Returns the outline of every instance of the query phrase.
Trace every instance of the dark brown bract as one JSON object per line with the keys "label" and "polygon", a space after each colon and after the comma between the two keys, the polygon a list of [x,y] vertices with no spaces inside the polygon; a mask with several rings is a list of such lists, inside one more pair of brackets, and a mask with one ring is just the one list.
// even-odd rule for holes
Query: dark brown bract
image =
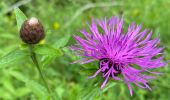
{"label": "dark brown bract", "polygon": [[45,37],[44,30],[43,26],[42,25],[39,21],[38,19],[33,17],[34,18],[31,18],[25,21],[24,22],[21,27],[20,32],[20,36],[23,42],[27,43],[28,44],[36,44]]}
{"label": "dark brown bract", "polygon": [[[103,58],[99,60],[99,69],[106,66],[109,67],[101,71],[104,75],[105,74],[109,71],[112,66],[115,71],[113,74],[115,76],[119,76],[117,75],[121,74],[121,69],[124,67],[120,66],[121,65],[117,63],[113,63],[109,58]],[[111,77],[112,77],[111,73],[110,76]]]}

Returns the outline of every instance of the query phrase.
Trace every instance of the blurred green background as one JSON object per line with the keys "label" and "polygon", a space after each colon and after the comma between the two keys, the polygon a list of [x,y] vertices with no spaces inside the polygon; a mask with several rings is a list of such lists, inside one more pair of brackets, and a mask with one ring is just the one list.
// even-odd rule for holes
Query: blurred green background
{"label": "blurred green background", "polygon": [[[104,90],[100,90],[100,85],[102,81],[99,76],[93,79],[87,79],[87,76],[92,74],[97,66],[96,62],[91,64],[82,65],[78,64],[69,64],[77,59],[67,48],[68,45],[73,45],[75,42],[73,38],[69,35],[75,34],[80,36],[79,30],[83,28],[87,29],[89,27],[86,23],[91,21],[91,18],[102,18],[106,17],[108,18],[115,15],[121,16],[124,15],[125,21],[125,27],[132,22],[143,25],[143,29],[148,28],[153,30],[153,35],[161,38],[161,45],[165,47],[165,60],[170,60],[170,45],[169,41],[170,37],[170,0],[22,0],[24,1],[16,0],[0,0],[0,56],[3,56],[22,44],[22,42],[19,37],[19,33],[17,29],[15,14],[13,10],[15,7],[19,7],[25,14],[29,18],[33,16],[38,18],[43,24],[45,28],[46,34],[46,43],[57,48],[60,42],[65,42],[66,46],[61,48],[64,53],[63,57],[59,57],[54,59],[49,59],[43,68],[43,72],[45,75],[49,85],[51,87],[56,99],[57,100],[170,100],[170,70],[168,65],[164,68],[157,69],[159,70],[157,71],[165,73],[161,76],[157,77],[157,79],[150,82],[151,87],[154,91],[145,90],[141,89],[136,86],[133,86],[134,95],[131,98],[129,91],[127,87],[124,83],[111,80]],[[0,69],[0,100],[46,100],[46,91],[40,78],[37,70],[29,58],[26,58]],[[26,79],[31,79],[30,83],[25,83],[23,80]]]}

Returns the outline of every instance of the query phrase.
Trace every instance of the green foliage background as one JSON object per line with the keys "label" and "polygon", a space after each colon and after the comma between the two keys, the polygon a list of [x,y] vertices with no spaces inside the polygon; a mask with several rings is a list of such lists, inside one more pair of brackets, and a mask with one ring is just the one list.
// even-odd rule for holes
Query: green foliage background
{"label": "green foliage background", "polygon": [[[26,0],[22,1],[16,0],[1,0],[0,3],[0,69],[0,100],[48,100],[50,99],[37,70],[25,51],[19,52],[14,50],[19,47],[25,49],[20,39],[14,12],[13,7],[20,3],[24,3],[19,8],[23,11],[28,18],[33,16],[38,18],[44,25],[46,32],[46,44],[52,46],[52,49],[46,48],[39,50],[39,60],[43,69],[43,73],[44,73],[51,89],[56,100],[170,100],[170,70],[168,65],[164,68],[157,69],[159,71],[165,73],[161,76],[157,77],[157,79],[150,82],[150,84],[153,90],[152,92],[138,88],[137,86],[133,86],[134,95],[131,97],[127,87],[124,83],[111,80],[104,90],[100,90],[100,85],[103,80],[99,76],[93,79],[87,79],[87,76],[92,74],[97,66],[96,62],[94,63],[84,65],[76,64],[69,64],[77,58],[67,48],[68,45],[73,45],[75,42],[71,36],[73,34],[80,35],[79,30],[83,28],[87,29],[89,27],[86,23],[91,21],[91,18],[99,18],[110,17],[114,15],[124,16],[125,20],[125,27],[132,22],[138,24],[142,23],[143,28],[148,28],[153,30],[153,35],[161,38],[161,45],[165,47],[165,60],[169,60],[170,58],[170,0]],[[13,50],[13,55],[9,55],[2,57],[7,54]]]}

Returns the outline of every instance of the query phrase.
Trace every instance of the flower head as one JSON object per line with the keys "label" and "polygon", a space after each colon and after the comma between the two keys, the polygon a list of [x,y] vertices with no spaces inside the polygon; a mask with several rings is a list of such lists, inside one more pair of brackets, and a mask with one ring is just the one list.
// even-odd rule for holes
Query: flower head
{"label": "flower head", "polygon": [[27,43],[28,44],[36,44],[38,43],[45,38],[44,30],[43,26],[37,18],[33,17],[25,21],[24,22],[21,27],[20,32],[20,36],[23,42]]}
{"label": "flower head", "polygon": [[[99,61],[98,70],[89,78],[93,78],[96,76],[100,73],[102,73],[102,77],[104,78],[104,82],[102,83],[101,88],[105,86],[109,79],[111,79],[119,81],[123,80],[127,85],[130,91],[131,96],[132,94],[132,88],[130,84],[133,83],[138,86],[138,87],[151,89],[148,84],[149,80],[154,78],[154,76],[147,75],[145,74],[146,72],[152,74],[160,74],[156,72],[152,72],[149,70],[165,66],[166,63],[161,61],[163,58],[163,51],[162,53],[163,48],[159,46],[159,42],[160,42],[159,38],[152,39],[151,36],[152,36],[152,32],[146,29],[142,31],[141,30],[141,25],[135,25],[134,23],[130,24],[126,32],[123,32],[123,18],[119,20],[119,17],[113,17],[108,20],[106,18],[102,20],[92,20],[92,25],[88,27],[90,28],[90,32],[89,33],[84,30],[81,30],[81,33],[84,35],[85,39],[82,38],[78,36],[74,36],[75,39],[77,43],[76,45],[70,47],[71,49],[75,51],[78,56],[82,56],[82,59],[74,62],[76,63],[80,63],[82,64],[92,62],[96,60]],[[138,66],[138,68],[135,67]]]}

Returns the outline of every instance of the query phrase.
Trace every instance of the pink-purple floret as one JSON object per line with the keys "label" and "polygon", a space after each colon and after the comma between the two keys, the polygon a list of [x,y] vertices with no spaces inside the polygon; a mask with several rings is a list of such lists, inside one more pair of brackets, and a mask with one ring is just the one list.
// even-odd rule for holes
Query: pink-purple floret
{"label": "pink-purple floret", "polygon": [[[154,74],[155,75],[159,75],[160,73],[155,72],[151,72],[150,69],[153,69],[165,66],[167,64],[164,62],[162,62],[163,56],[163,48],[159,46],[160,42],[160,39],[158,38],[151,39],[152,33],[152,32],[146,29],[142,31],[141,30],[141,25],[136,25],[133,23],[130,25],[125,33],[123,31],[123,18],[119,19],[119,17],[115,16],[117,17],[113,17],[108,20],[106,18],[102,20],[92,20],[92,25],[88,27],[90,28],[90,32],[89,33],[84,30],[81,30],[81,32],[84,36],[85,39],[82,38],[74,35],[75,40],[78,41],[76,45],[70,47],[78,56],[82,56],[82,59],[76,61],[73,63],[79,63],[83,64],[95,61],[99,61],[99,69],[91,76],[88,78],[93,78],[99,74],[100,73],[102,73],[102,77],[105,79],[101,86],[102,89],[105,86],[109,79],[124,81],[127,85],[130,91],[131,96],[132,94],[132,88],[130,84],[131,83],[133,83],[139,87],[144,88],[148,88],[150,91],[151,89],[148,84],[148,80],[155,78]],[[143,73],[146,72],[152,74],[152,76],[146,75]],[[140,67],[138,68],[134,67],[134,65]],[[99,32],[99,28],[103,30]],[[124,77],[120,77],[120,75],[122,76]]]}

